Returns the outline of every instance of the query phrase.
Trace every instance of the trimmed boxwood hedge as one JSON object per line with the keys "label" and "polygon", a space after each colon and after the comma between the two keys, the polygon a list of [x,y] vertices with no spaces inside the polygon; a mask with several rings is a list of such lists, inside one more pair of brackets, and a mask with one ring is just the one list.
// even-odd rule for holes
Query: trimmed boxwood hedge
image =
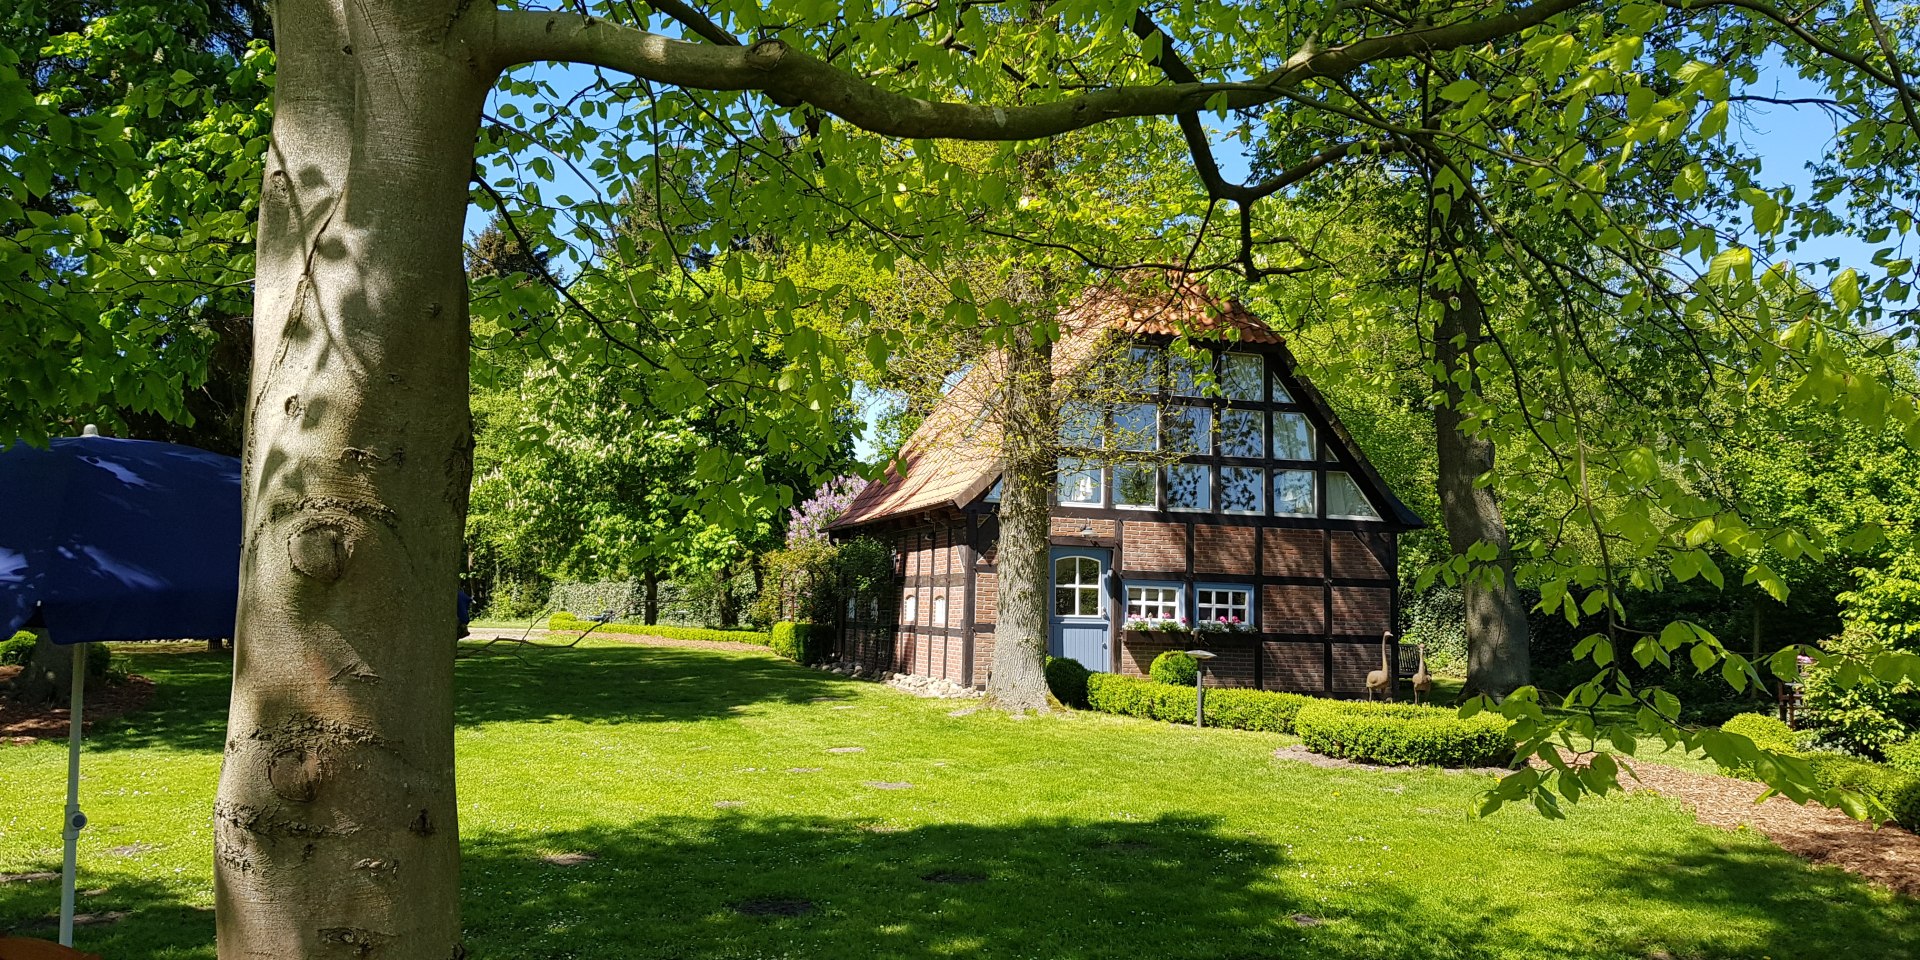
{"label": "trimmed boxwood hedge", "polygon": [[[771,633],[755,631],[735,631],[681,626],[636,624],[613,622],[599,626],[595,633],[613,633],[650,636],[671,639],[745,643],[772,648],[773,640]],[[548,629],[558,631],[583,631],[595,625],[595,621],[581,619],[568,612],[555,613],[550,619]]]}
{"label": "trimmed boxwood hedge", "polygon": [[1171,650],[1160,653],[1151,663],[1148,672],[1151,679],[1164,684],[1191,686],[1196,684],[1199,666],[1196,659],[1183,651]]}
{"label": "trimmed boxwood hedge", "polygon": [[1071,658],[1049,656],[1045,663],[1045,678],[1049,689],[1055,699],[1070,707],[1083,708],[1088,707],[1088,683],[1092,673],[1083,665]]}
{"label": "trimmed boxwood hedge", "polygon": [[1886,748],[1887,765],[1914,774],[1920,774],[1920,739],[1911,739]]}
{"label": "trimmed boxwood hedge", "polygon": [[[1143,678],[1096,672],[1087,678],[1087,704],[1092,709],[1107,713],[1173,722],[1192,723],[1195,714],[1196,692],[1193,686],[1177,686]],[[1282,733],[1292,733],[1295,713],[1316,698],[1295,694],[1234,688],[1208,689],[1206,720],[1208,726]]]}
{"label": "trimmed boxwood hedge", "polygon": [[768,645],[775,653],[804,664],[814,663],[825,658],[826,631],[816,629],[810,621],[782,621],[774,624],[770,632]]}
{"label": "trimmed boxwood hedge", "polygon": [[1464,719],[1454,710],[1406,704],[1320,700],[1303,707],[1295,718],[1296,731],[1308,748],[1323,755],[1383,764],[1457,767],[1509,765],[1513,758],[1513,744],[1506,734],[1507,722],[1497,714],[1480,714]]}
{"label": "trimmed boxwood hedge", "polygon": [[[1905,763],[1920,763],[1920,748],[1912,749],[1913,741],[1888,749],[1889,764],[1881,764],[1837,753],[1800,751],[1796,734],[1786,723],[1770,715],[1747,713],[1735,716],[1722,726],[1721,731],[1745,736],[1761,749],[1803,760],[1811,767],[1816,781],[1823,789],[1846,788],[1867,796],[1882,806],[1897,823],[1910,828],[1920,828],[1920,769],[1906,768]],[[1757,779],[1750,764],[1742,763],[1736,767],[1721,767],[1724,774],[1747,779]]]}

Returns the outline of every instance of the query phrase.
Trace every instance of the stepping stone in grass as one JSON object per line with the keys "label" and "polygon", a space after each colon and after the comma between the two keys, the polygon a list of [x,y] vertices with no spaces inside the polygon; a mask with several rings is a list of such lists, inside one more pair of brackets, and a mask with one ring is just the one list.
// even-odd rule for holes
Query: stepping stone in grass
{"label": "stepping stone in grass", "polygon": [[863,784],[873,789],[888,790],[899,790],[910,789],[913,785],[908,782],[866,781]]}
{"label": "stepping stone in grass", "polygon": [[922,880],[929,883],[944,884],[971,884],[984,882],[989,878],[984,873],[961,871],[936,871],[921,876]]}
{"label": "stepping stone in grass", "polygon": [[829,748],[826,752],[838,754],[847,754],[864,752],[865,748],[856,746],[839,747]]}
{"label": "stepping stone in grass", "polygon": [[60,880],[61,873],[50,871],[33,872],[6,874],[0,874],[0,885],[16,883],[30,883]]}
{"label": "stepping stone in grass", "polygon": [[597,856],[590,853],[576,851],[541,855],[541,859],[548,864],[557,866],[568,867],[581,865],[595,861]]}
{"label": "stepping stone in grass", "polygon": [[823,768],[811,767],[796,767],[794,768],[789,768],[787,772],[797,774],[821,772]]}
{"label": "stepping stone in grass", "polygon": [[1293,915],[1291,919],[1299,926],[1304,927],[1314,927],[1322,925],[1326,923],[1324,919],[1316,917],[1303,913]]}
{"label": "stepping stone in grass", "polygon": [[814,905],[811,901],[797,898],[757,898],[730,903],[731,909],[744,916],[775,917],[798,917],[813,911]]}
{"label": "stepping stone in grass", "polygon": [[822,696],[810,698],[809,703],[835,703],[842,702],[844,698]]}
{"label": "stepping stone in grass", "polygon": [[852,705],[838,705],[831,708],[835,710],[849,710],[856,709],[856,707]]}
{"label": "stepping stone in grass", "polygon": [[746,805],[745,801],[731,800],[722,800],[714,803],[713,806],[718,809],[733,809],[743,807]]}
{"label": "stepping stone in grass", "polygon": [[978,712],[979,708],[975,707],[964,707],[949,712],[949,717],[966,717]]}
{"label": "stepping stone in grass", "polygon": [[113,847],[106,851],[109,855],[123,858],[137,856],[155,849],[152,845],[142,842]]}

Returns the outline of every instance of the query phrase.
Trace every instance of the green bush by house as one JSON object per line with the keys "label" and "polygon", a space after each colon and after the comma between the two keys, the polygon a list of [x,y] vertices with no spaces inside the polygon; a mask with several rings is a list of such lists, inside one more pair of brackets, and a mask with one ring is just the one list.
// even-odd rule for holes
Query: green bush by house
{"label": "green bush by house", "polygon": [[[652,625],[612,622],[599,626],[596,632],[651,636],[670,639],[744,643],[772,647],[772,634],[756,631],[739,631],[663,625]],[[583,631],[595,626],[595,621],[583,620],[568,612],[553,614],[549,621],[549,629],[557,631]]]}
{"label": "green bush by house", "polygon": [[[1911,828],[1920,826],[1920,742],[1909,741],[1887,748],[1888,765],[1836,753],[1802,751],[1798,734],[1774,716],[1746,712],[1731,719],[1721,727],[1723,732],[1743,735],[1761,749],[1807,762],[1822,789],[1844,788],[1858,792],[1879,804],[1896,822]],[[1744,763],[1731,767],[1722,765],[1722,773],[1747,779],[1757,779],[1751,764]]]}
{"label": "green bush by house", "polygon": [[1157,656],[1152,662],[1149,668],[1149,676],[1154,680],[1164,684],[1190,686],[1196,685],[1198,666],[1196,659],[1182,651],[1166,651]]}
{"label": "green bush by house", "polygon": [[1302,707],[1295,719],[1295,730],[1309,749],[1329,756],[1390,765],[1422,765],[1456,767],[1506,765],[1512,761],[1513,745],[1506,735],[1507,721],[1496,714],[1479,714],[1465,719],[1449,709],[1401,704],[1321,700]]}
{"label": "green bush by house", "polygon": [[1088,682],[1092,672],[1073,658],[1048,657],[1045,664],[1045,676],[1048,687],[1053,696],[1063,704],[1077,708],[1088,707]]}
{"label": "green bush by house", "polygon": [[1909,773],[1920,774],[1920,739],[1912,739],[1891,746],[1886,749],[1888,765]]}
{"label": "green bush by house", "polygon": [[[1191,723],[1195,717],[1196,691],[1192,685],[1178,686],[1149,679],[1097,672],[1086,677],[1087,703],[1091,709],[1120,715],[1173,722]],[[1207,690],[1206,724],[1213,726],[1288,734],[1294,731],[1294,718],[1304,705],[1314,702],[1315,698],[1297,694],[1234,688]]]}
{"label": "green bush by house", "polygon": [[21,630],[4,642],[0,642],[0,666],[25,666],[30,661],[37,637],[32,633]]}
{"label": "green bush by house", "polygon": [[811,622],[781,621],[774,624],[770,633],[769,646],[775,653],[804,664],[814,663],[825,658],[826,631],[817,628]]}

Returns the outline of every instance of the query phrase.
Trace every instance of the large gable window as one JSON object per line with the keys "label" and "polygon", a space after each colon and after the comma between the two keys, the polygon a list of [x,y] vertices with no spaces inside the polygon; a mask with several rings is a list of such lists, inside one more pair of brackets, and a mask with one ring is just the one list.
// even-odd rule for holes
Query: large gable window
{"label": "large gable window", "polygon": [[1211,507],[1211,474],[1209,466],[1195,464],[1177,464],[1168,467],[1166,473],[1166,507],[1171,510],[1205,511]]}
{"label": "large gable window", "polygon": [[1058,463],[1058,502],[1062,504],[1087,505],[1098,505],[1102,503],[1102,470],[1096,462],[1063,457]]}
{"label": "large gable window", "polygon": [[1218,452],[1221,456],[1249,458],[1259,458],[1265,454],[1265,415],[1258,411],[1226,409],[1218,413]]}
{"label": "large gable window", "polygon": [[1273,455],[1275,459],[1310,461],[1316,459],[1316,439],[1314,427],[1303,413],[1274,413],[1273,418]]}
{"label": "large gable window", "polygon": [[1211,411],[1205,407],[1185,405],[1177,405],[1163,408],[1161,435],[1163,448],[1171,452],[1191,454],[1206,454],[1210,452],[1211,430]]}
{"label": "large gable window", "polygon": [[1130,451],[1152,451],[1158,446],[1157,425],[1157,407],[1152,404],[1117,404],[1113,410],[1113,445],[1118,449]]}
{"label": "large gable window", "polygon": [[1273,474],[1273,494],[1274,514],[1282,516],[1315,516],[1317,512],[1314,470],[1276,470]]}
{"label": "large gable window", "polygon": [[1328,516],[1332,518],[1370,520],[1380,520],[1381,516],[1349,473],[1330,471],[1327,475]]}
{"label": "large gable window", "polygon": [[1220,471],[1221,479],[1220,507],[1223,512],[1257,514],[1263,512],[1263,472],[1260,468],[1242,467],[1221,467]]}
{"label": "large gable window", "polygon": [[1222,355],[1220,386],[1222,394],[1230,400],[1263,401],[1264,371],[1263,357],[1254,354],[1228,353]]}
{"label": "large gable window", "polygon": [[1145,464],[1121,464],[1113,467],[1113,503],[1116,507],[1140,509],[1150,509],[1156,506],[1158,470],[1153,466]]}

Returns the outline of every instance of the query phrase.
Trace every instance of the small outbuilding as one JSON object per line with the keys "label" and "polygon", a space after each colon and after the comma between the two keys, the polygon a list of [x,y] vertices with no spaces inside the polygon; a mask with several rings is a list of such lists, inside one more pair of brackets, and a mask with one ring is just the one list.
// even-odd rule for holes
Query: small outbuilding
{"label": "small outbuilding", "polygon": [[[1098,671],[1140,675],[1163,650],[1200,648],[1215,652],[1208,674],[1219,685],[1336,695],[1361,695],[1398,611],[1397,536],[1425,524],[1390,491],[1318,391],[1300,375],[1282,338],[1237,301],[1220,301],[1190,282],[1156,292],[1095,290],[1062,314],[1055,377],[1077,377],[1094,340],[1122,336],[1129,369],[1153,372],[1098,405],[1104,426],[1121,425],[1124,439],[1102,443],[1100,431],[1086,432],[1084,451],[1063,435],[1051,529],[1050,651]],[[996,554],[1001,471],[985,406],[995,389],[995,364],[977,364],[928,416],[881,478],[870,484],[829,531],[838,541],[866,535],[892,544],[895,554],[892,588],[847,599],[834,633],[839,657],[867,668],[924,675],[984,688],[991,666],[999,593]]]}

